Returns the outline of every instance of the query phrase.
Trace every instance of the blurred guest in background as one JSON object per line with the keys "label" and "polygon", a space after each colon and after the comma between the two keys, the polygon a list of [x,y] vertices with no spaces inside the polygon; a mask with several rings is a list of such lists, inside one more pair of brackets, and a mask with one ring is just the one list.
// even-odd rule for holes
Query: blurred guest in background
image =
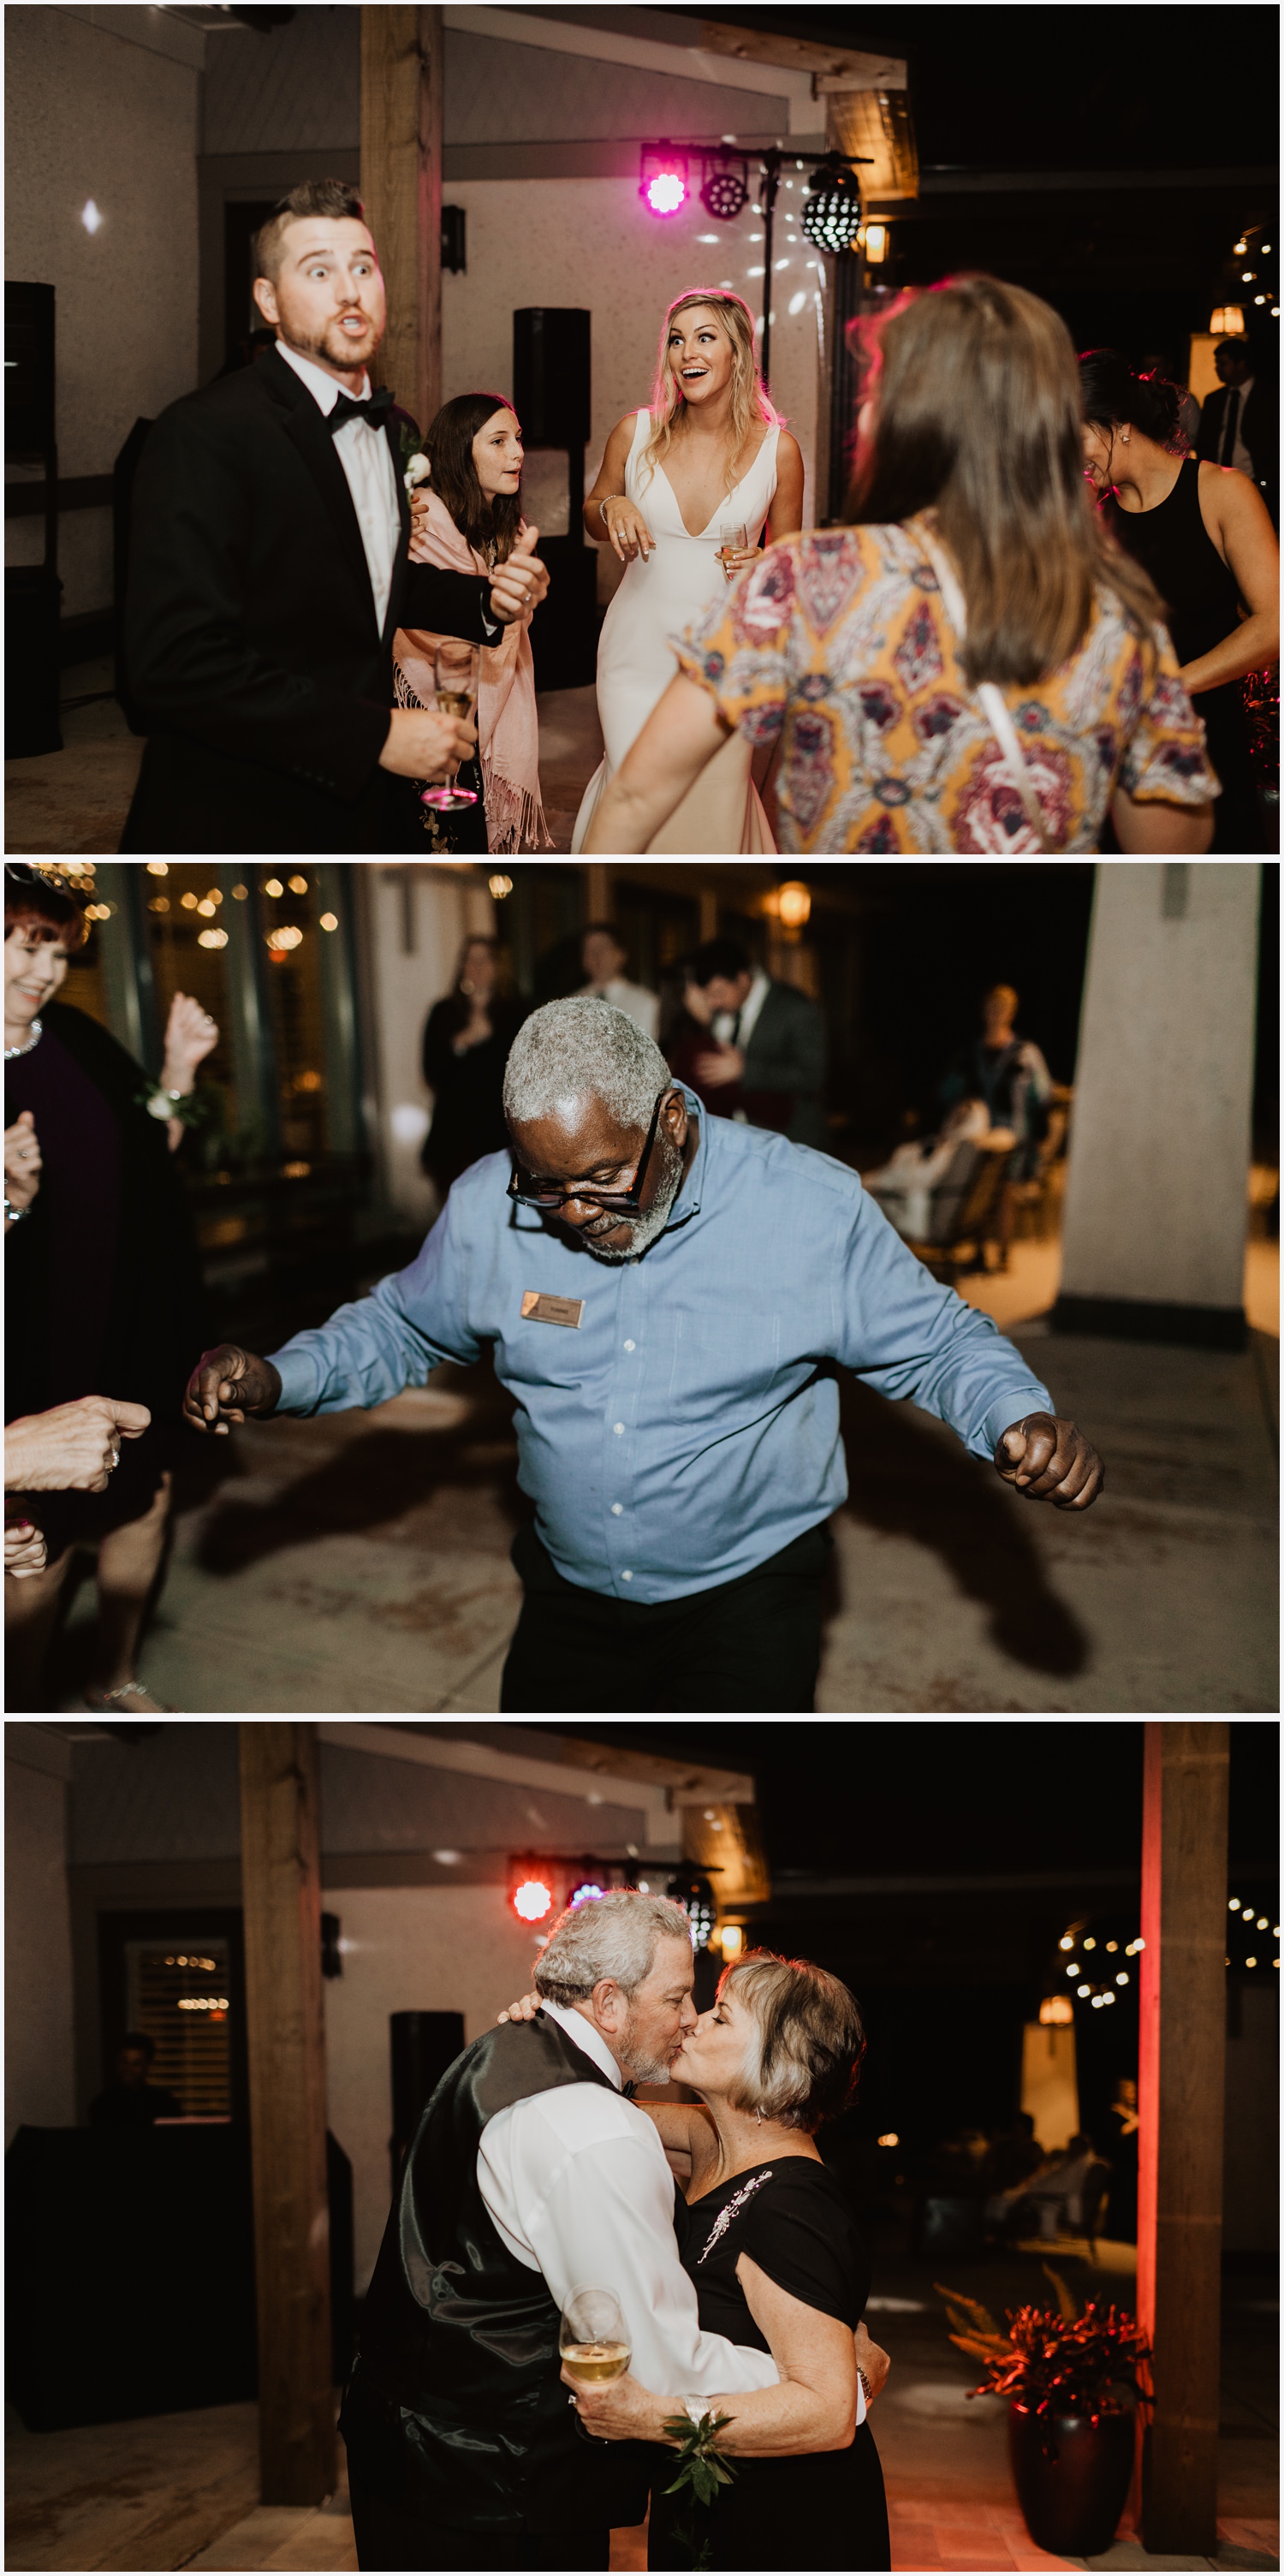
{"label": "blurred guest in background", "polygon": [[581,990],[598,997],[625,1013],[649,1038],[657,1037],[660,1001],[652,990],[627,979],[628,952],[620,931],[613,922],[591,923],[583,936],[582,963],[586,980]]}
{"label": "blurred guest in background", "polygon": [[436,1096],[433,1117],[421,1151],[421,1164],[444,1199],[453,1183],[473,1162],[507,1143],[502,1106],[503,1075],[508,1053],[525,1011],[509,989],[505,950],[494,938],[472,937],[465,941],[452,992],[434,1005],[425,1026],[422,1058],[424,1081]]}
{"label": "blurred guest in background", "polygon": [[84,935],[82,909],[72,895],[31,868],[5,870],[5,1134],[27,1113],[40,1156],[39,1183],[6,1249],[6,1414],[37,1414],[108,1385],[129,1388],[131,1401],[149,1408],[150,1426],[122,1452],[107,1490],[51,1494],[39,1509],[50,1556],[47,1572],[7,1591],[10,1706],[36,1708],[40,1668],[75,1544],[97,1546],[97,1674],[86,1693],[87,1705],[139,1714],[162,1707],[135,1677],[139,1639],[166,1545],[186,1352],[204,1324],[203,1288],[192,1219],[171,1150],[183,1133],[179,1112],[195,1085],[197,1068],[217,1043],[218,1027],[190,996],[174,996],[158,1085],[95,1020],[55,999]]}
{"label": "blurred guest in background", "polygon": [[686,1000],[689,1015],[709,1028],[714,1044],[694,1053],[695,1084],[714,1112],[785,1133],[792,1142],[826,1150],[828,1139],[823,1102],[825,1039],[823,1018],[817,1004],[793,986],[769,977],[736,940],[716,938],[701,945],[692,957]]}
{"label": "blurred guest in background", "polygon": [[1012,987],[997,983],[981,999],[982,1033],[959,1053],[942,1081],[939,1096],[946,1110],[965,1100],[980,1099],[988,1111],[991,1128],[1012,1131],[1015,1144],[999,1214],[1000,1268],[1007,1266],[1014,1211],[1011,1187],[1036,1177],[1040,1146],[1047,1132],[1047,1112],[1053,1084],[1040,1048],[1017,1034],[1014,1023],[1020,999]]}
{"label": "blurred guest in background", "polygon": [[[439,410],[422,445],[431,465],[431,483],[421,482],[412,495],[413,534],[409,560],[458,574],[492,573],[509,559],[525,529],[519,494],[524,449],[516,416],[500,396],[485,392],[459,395]],[[545,825],[540,792],[538,719],[529,620],[521,617],[498,631],[495,642],[480,647],[477,707],[478,751],[458,772],[459,783],[479,799],[476,804],[452,811],[421,806],[426,849],[503,853],[552,845]],[[425,710],[437,704],[435,664],[441,633],[399,630],[393,643],[396,704]]]}
{"label": "blurred guest in background", "polygon": [[1134,373],[1116,351],[1088,351],[1079,361],[1087,474],[1099,496],[1100,517],[1124,551],[1143,567],[1166,606],[1168,628],[1180,667],[1179,678],[1205,728],[1208,758],[1221,784],[1211,847],[1221,853],[1250,853],[1264,847],[1251,767],[1242,679],[1277,659],[1279,650],[1279,547],[1265,504],[1249,473],[1182,455],[1178,446],[1178,389]]}
{"label": "blurred guest in background", "polygon": [[183,2117],[181,2101],[170,2090],[150,2084],[149,2075],[155,2056],[155,2042],[146,2033],[126,2032],[117,2055],[115,2077],[89,2105],[87,2115],[89,2125],[99,2128],[138,2128],[148,2126],[159,2119],[174,2119]]}
{"label": "blurred guest in background", "polygon": [[1040,298],[981,275],[903,294],[885,316],[862,325],[876,362],[861,416],[851,527],[805,532],[773,546],[691,625],[677,649],[679,669],[603,794],[585,851],[644,851],[733,730],[755,746],[782,739],[778,794],[782,848],[800,852],[1095,852],[1108,810],[1124,851],[1200,852],[1208,846],[1215,788],[1149,579],[1105,540],[1085,495],[1075,357],[1064,323]]}
{"label": "blurred guest in background", "polygon": [[1260,490],[1273,520],[1278,524],[1278,457],[1280,429],[1278,379],[1269,380],[1258,372],[1259,362],[1253,341],[1243,334],[1221,340],[1213,356],[1220,387],[1207,397],[1195,446],[1198,459],[1233,468],[1251,478]]}
{"label": "blurred guest in background", "polygon": [[921,1243],[942,1241],[947,1214],[952,1215],[972,1179],[979,1156],[979,1148],[992,1134],[989,1112],[982,1099],[963,1099],[945,1115],[936,1135],[907,1142],[895,1150],[885,1165],[862,1175],[863,1185],[905,1240]]}

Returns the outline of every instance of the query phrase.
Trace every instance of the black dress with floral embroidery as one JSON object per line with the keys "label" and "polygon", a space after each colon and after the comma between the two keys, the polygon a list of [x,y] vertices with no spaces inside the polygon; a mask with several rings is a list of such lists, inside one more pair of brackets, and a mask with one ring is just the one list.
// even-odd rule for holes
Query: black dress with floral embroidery
{"label": "black dress with floral embroidery", "polygon": [[[651,2569],[690,2569],[703,2549],[709,2570],[887,2570],[891,2563],[882,2469],[867,2422],[860,2424],[850,2447],[837,2451],[735,2461],[735,2480],[709,2509],[663,2494],[670,2473],[657,2476],[652,2493],[648,2564]],[[746,2254],[780,2289],[854,2330],[863,2312],[871,2278],[868,2253],[840,2185],[824,2165],[806,2156],[785,2156],[736,2176],[690,2205],[677,2200],[676,2219],[682,2261],[696,2285],[701,2326],[741,2345],[768,2348],[735,2274],[739,2255]]]}

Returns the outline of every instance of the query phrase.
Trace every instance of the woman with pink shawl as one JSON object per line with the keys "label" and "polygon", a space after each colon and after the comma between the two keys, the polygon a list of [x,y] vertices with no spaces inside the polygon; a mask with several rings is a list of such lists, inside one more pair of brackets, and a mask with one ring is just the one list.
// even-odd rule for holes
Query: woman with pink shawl
{"label": "woman with pink shawl", "polygon": [[[412,491],[412,559],[467,573],[486,572],[507,558],[523,526],[519,494],[523,451],[519,425],[510,407],[491,393],[459,396],[440,409],[422,445],[429,470]],[[421,806],[427,837],[436,848],[504,852],[553,845],[544,819],[538,775],[538,724],[532,654],[527,623],[514,620],[494,645],[480,648],[478,715],[480,781],[484,804],[448,813]],[[398,704],[433,706],[436,635],[419,630],[398,630],[394,647]]]}

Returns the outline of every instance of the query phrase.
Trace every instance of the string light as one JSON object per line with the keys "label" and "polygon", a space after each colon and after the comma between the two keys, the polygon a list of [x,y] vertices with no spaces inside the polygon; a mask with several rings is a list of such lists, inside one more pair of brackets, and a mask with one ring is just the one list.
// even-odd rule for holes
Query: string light
{"label": "string light", "polygon": [[273,877],[266,880],[265,891],[272,898],[279,898],[284,893],[284,887],[280,879]]}
{"label": "string light", "polygon": [[304,894],[308,892],[308,881],[301,874],[294,874],[288,880],[290,890],[299,894]]}

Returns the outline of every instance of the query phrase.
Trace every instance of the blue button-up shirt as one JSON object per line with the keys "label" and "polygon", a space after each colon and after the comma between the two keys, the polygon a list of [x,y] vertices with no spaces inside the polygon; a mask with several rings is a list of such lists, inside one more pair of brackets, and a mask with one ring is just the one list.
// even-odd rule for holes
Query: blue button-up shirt
{"label": "blue button-up shirt", "polygon": [[[784,1138],[699,1111],[700,1127],[698,1147],[666,1227],[640,1259],[615,1266],[594,1257],[569,1229],[506,1200],[510,1157],[490,1154],[461,1176],[415,1261],[317,1329],[301,1332],[272,1356],[283,1382],[279,1411],[307,1415],[380,1404],[445,1360],[468,1365],[492,1342],[497,1375],[516,1400],[521,1487],[536,1503],[538,1533],[559,1571],[574,1585],[649,1604],[707,1589],[749,1572],[823,1519],[847,1497],[836,1365],[948,1422],[974,1455],[987,1459],[1005,1428],[1052,1400],[993,1322],[930,1277],[847,1167]],[[583,1302],[578,1327],[522,1314],[527,1292]]]}

